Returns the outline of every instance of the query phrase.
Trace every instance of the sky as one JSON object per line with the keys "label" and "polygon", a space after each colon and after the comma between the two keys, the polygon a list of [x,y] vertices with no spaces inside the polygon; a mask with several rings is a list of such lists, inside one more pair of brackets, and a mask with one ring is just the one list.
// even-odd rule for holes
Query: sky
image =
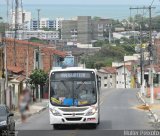
{"label": "sky", "polygon": [[[119,5],[150,5],[153,0],[22,0],[23,2],[23,4],[79,4],[83,5],[88,4],[86,5],[91,4],[93,5],[94,4],[97,5],[95,4],[105,5],[103,4],[108,5],[116,5],[114,4]],[[160,5],[160,0],[154,0],[154,5]],[[0,3],[4,3],[7,1],[5,0],[0,0]],[[13,0],[8,0],[11,1]]]}

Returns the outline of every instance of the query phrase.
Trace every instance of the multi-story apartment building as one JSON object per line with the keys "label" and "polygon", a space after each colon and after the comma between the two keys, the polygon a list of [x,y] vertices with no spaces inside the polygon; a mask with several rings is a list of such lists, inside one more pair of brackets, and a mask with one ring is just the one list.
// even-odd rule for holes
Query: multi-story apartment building
{"label": "multi-story apartment building", "polygon": [[[23,28],[23,25],[31,20],[32,17],[31,12],[30,12],[23,10],[21,9],[23,8],[18,8],[17,17],[17,23],[19,28]],[[15,26],[15,11],[11,11],[10,18],[11,20],[10,25],[11,23],[11,28],[13,28],[14,30]]]}
{"label": "multi-story apartment building", "polygon": [[78,43],[87,44],[91,43],[93,39],[94,40],[102,40],[106,38],[104,34],[104,32],[106,32],[108,28],[111,24],[111,21],[108,19],[97,19],[95,20],[90,17],[92,16],[78,16],[76,20],[63,20],[62,23],[62,33],[61,38],[62,36],[62,40],[67,40],[65,41],[73,42],[77,41]]}
{"label": "multi-story apartment building", "polygon": [[[18,30],[17,33],[17,39],[21,40],[25,40],[29,39],[33,37],[46,40],[54,40],[59,39],[59,31],[48,31],[40,30],[30,31]],[[15,34],[15,32],[13,31],[6,31],[6,34],[5,34],[7,38],[14,38]]]}
{"label": "multi-story apartment building", "polygon": [[55,22],[55,26],[56,30],[57,30],[61,29],[62,25],[62,20],[63,22],[64,18],[59,18],[61,17],[57,18],[56,18]]}
{"label": "multi-story apartment building", "polygon": [[38,28],[38,20],[32,19],[32,20],[28,22],[30,26],[29,30],[37,30]]}
{"label": "multi-story apartment building", "polygon": [[93,40],[103,40],[109,37],[105,37],[107,36],[104,34],[108,32],[109,34],[109,30],[111,29],[111,24],[112,24],[111,20],[107,19],[95,19],[97,20],[92,20],[92,36]]}
{"label": "multi-story apartment building", "polygon": [[77,42],[77,21],[69,20],[64,20],[62,24],[62,29],[61,38],[67,41]]}
{"label": "multi-story apartment building", "polygon": [[[41,18],[40,21],[40,26],[39,27],[40,29],[45,28],[58,30],[62,28],[61,27],[62,23],[61,23],[63,19],[64,18],[56,18],[56,20],[52,20],[48,18]],[[33,20],[29,20],[31,21],[27,23],[30,23],[30,29],[27,30],[37,30],[38,28],[38,20],[34,19],[31,19]]]}
{"label": "multi-story apartment building", "polygon": [[77,39],[78,43],[86,44],[87,43],[91,43],[92,35],[92,27],[91,16],[78,16],[77,27],[77,33],[78,31]]}

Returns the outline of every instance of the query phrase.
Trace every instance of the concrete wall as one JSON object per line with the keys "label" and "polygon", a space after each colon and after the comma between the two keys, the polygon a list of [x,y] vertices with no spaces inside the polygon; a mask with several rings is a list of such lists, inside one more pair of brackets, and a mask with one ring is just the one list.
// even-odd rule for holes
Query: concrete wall
{"label": "concrete wall", "polygon": [[64,20],[63,19],[62,24],[61,36],[63,40],[67,40],[68,42],[72,42],[73,41],[74,43],[74,38],[71,36],[75,33],[71,31],[78,29],[77,28],[77,21],[71,20]]}
{"label": "concrete wall", "polygon": [[91,16],[78,16],[78,42],[84,44],[86,44],[91,43],[92,37],[92,31],[91,22],[92,24],[91,20]]}

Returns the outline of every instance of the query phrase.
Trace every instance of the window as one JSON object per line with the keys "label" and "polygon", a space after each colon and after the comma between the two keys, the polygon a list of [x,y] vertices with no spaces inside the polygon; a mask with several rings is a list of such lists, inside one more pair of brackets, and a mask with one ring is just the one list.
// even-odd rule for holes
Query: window
{"label": "window", "polygon": [[117,83],[118,85],[118,80]]}
{"label": "window", "polygon": [[107,75],[106,77],[103,78],[106,79],[107,79]]}
{"label": "window", "polygon": [[107,87],[107,84],[104,84],[104,87]]}
{"label": "window", "polygon": [[112,75],[110,75],[110,78],[112,78]]}

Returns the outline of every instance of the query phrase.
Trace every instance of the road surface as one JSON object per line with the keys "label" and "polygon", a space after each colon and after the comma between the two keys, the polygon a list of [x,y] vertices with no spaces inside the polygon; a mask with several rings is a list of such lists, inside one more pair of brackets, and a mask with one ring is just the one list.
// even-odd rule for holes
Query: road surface
{"label": "road surface", "polygon": [[[91,135],[93,136],[97,136],[103,135],[105,136],[107,134],[111,136],[113,135],[115,136],[119,136],[122,134],[124,134],[124,130],[149,130],[147,129],[153,130],[154,128],[152,123],[150,123],[150,120],[148,116],[148,112],[146,111],[139,110],[135,108],[136,106],[141,104],[138,100],[136,96],[136,94],[138,90],[134,89],[106,89],[101,91],[101,98],[100,102],[101,108],[100,106],[101,111],[100,116],[101,123],[100,124],[95,131],[84,126],[70,126],[61,130],[53,130],[53,128],[49,123],[49,118],[48,109],[38,114],[34,115],[28,119],[25,123],[19,124],[16,125],[16,130],[19,130],[18,135],[28,136],[35,135],[41,136],[47,135],[45,136],[50,136],[54,134],[54,136],[82,136],[80,135],[87,136]],[[31,131],[33,130],[38,130],[36,131]]]}

